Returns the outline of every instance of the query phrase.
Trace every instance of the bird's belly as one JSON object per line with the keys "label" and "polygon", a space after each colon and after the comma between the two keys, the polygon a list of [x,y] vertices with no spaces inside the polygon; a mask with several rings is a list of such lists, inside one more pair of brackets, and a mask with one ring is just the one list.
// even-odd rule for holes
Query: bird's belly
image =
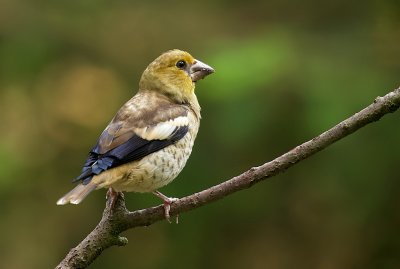
{"label": "bird's belly", "polygon": [[110,170],[110,172],[115,169],[114,175],[109,177],[108,183],[100,185],[103,187],[113,187],[116,191],[139,192],[151,192],[160,188],[166,185],[176,178],[183,168],[190,155],[192,148],[194,139],[192,139],[192,136],[189,132],[185,137],[176,143],[161,150],[148,155],[140,160],[132,162]]}

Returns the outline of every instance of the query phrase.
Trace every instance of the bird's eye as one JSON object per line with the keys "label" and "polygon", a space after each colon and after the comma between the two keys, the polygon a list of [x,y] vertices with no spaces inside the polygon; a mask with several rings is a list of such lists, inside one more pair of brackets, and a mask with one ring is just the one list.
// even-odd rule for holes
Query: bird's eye
{"label": "bird's eye", "polygon": [[186,62],[183,60],[179,60],[176,64],[177,67],[181,69],[185,68],[186,66]]}

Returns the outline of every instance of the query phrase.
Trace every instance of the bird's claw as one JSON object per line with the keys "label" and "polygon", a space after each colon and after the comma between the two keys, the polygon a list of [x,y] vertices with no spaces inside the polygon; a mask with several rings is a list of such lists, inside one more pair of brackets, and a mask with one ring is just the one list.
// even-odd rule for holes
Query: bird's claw
{"label": "bird's claw", "polygon": [[[166,220],[170,223],[171,223],[170,216],[169,211],[170,213],[171,204],[174,202],[180,200],[177,198],[167,198],[169,199],[165,199],[163,205],[164,209],[164,213]],[[176,215],[176,224],[178,224],[179,220],[179,215]]]}
{"label": "bird's claw", "polygon": [[110,187],[107,192],[106,194],[106,198],[107,202],[109,199],[110,203],[110,207],[112,211],[113,210],[115,206],[115,204],[120,194],[121,193],[114,190],[114,189]]}
{"label": "bird's claw", "polygon": [[[154,191],[153,193],[161,199],[163,200],[163,204],[164,210],[165,219],[170,223],[171,223],[170,218],[170,212],[171,204],[179,200],[178,198],[173,198],[165,196],[165,195],[158,191]],[[179,222],[179,216],[177,213],[176,218],[176,224],[180,223]]]}

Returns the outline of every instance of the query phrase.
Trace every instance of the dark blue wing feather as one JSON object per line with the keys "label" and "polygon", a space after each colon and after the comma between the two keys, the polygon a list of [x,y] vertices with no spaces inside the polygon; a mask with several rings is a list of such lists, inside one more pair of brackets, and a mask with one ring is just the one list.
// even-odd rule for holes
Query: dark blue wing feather
{"label": "dark blue wing feather", "polygon": [[184,126],[180,127],[177,127],[168,139],[162,140],[146,140],[134,134],[128,141],[103,154],[99,154],[97,150],[99,145],[95,146],[90,153],[85,163],[80,176],[73,180],[73,182],[80,181],[84,184],[89,183],[92,177],[108,169],[133,161],[138,160],[152,153],[162,149],[170,145],[175,143],[185,136],[188,131],[188,126]]}

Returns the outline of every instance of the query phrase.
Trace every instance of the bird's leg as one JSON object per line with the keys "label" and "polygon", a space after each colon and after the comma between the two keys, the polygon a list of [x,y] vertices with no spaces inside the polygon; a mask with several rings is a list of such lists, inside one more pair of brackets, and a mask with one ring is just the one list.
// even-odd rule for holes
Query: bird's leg
{"label": "bird's leg", "polygon": [[116,201],[118,198],[120,194],[121,193],[116,191],[111,187],[110,187],[107,192],[106,195],[106,200],[110,200],[110,204],[111,210],[113,210],[115,206]]}
{"label": "bird's leg", "polygon": [[[170,223],[171,223],[170,218],[170,213],[169,215],[170,209],[170,205],[174,202],[180,199],[176,198],[173,198],[165,196],[165,195],[158,191],[155,191],[152,193],[158,197],[163,200],[164,212],[166,220]],[[178,224],[179,219],[179,215],[176,215],[176,223]]]}

